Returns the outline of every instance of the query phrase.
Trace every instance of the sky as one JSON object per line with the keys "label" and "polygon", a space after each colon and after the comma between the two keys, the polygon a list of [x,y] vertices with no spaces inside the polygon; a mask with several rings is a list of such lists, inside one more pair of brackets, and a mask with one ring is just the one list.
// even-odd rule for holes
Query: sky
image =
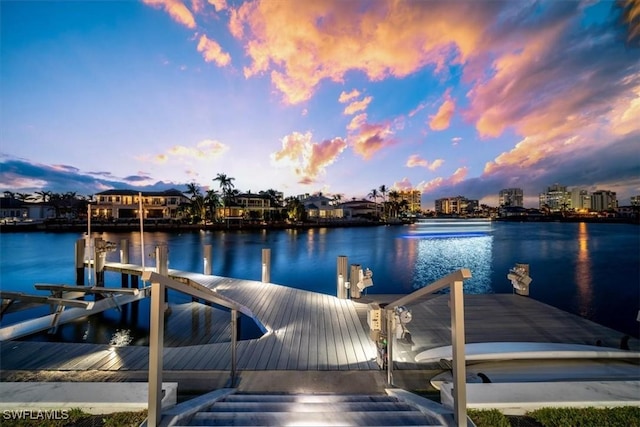
{"label": "sky", "polygon": [[640,3],[634,0],[622,5],[609,1],[405,1],[183,0],[105,1],[0,1],[0,192],[69,191],[88,196],[109,189],[162,190],[172,188],[185,191],[188,183],[197,183],[203,190],[220,188],[214,178],[221,173],[234,178],[234,187],[243,192],[275,189],[289,196],[307,193],[341,194],[344,199],[365,197],[375,188],[421,190],[423,207],[432,209],[436,198],[462,196],[496,206],[500,189],[518,187],[524,190],[525,206],[538,207],[538,195],[555,183],[573,188],[616,191],[621,206],[640,193]]}

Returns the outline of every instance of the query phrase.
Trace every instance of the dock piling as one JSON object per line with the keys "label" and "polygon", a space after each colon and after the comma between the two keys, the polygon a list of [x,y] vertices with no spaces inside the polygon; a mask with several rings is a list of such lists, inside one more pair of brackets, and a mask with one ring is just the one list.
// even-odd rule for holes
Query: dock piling
{"label": "dock piling", "polygon": [[348,260],[347,256],[341,255],[337,259],[337,297],[340,299],[346,299],[347,295],[346,288],[344,284],[346,280],[348,271],[347,268],[348,264]]}
{"label": "dock piling", "polygon": [[271,250],[268,248],[262,248],[262,283],[270,283],[271,257]]}
{"label": "dock piling", "polygon": [[350,294],[351,298],[355,299],[359,299],[361,296],[361,292],[357,285],[360,280],[360,272],[362,269],[360,264],[351,264],[350,272],[349,276],[350,286]]}
{"label": "dock piling", "polygon": [[84,286],[84,267],[85,267],[84,263],[86,243],[85,239],[81,238],[76,241],[75,246],[75,258],[76,280],[76,285],[80,286]]}
{"label": "dock piling", "polygon": [[[120,242],[120,262],[124,264],[129,264],[129,248],[127,239],[122,239]],[[125,273],[121,273],[121,287],[125,288],[129,287],[129,275]]]}
{"label": "dock piling", "polygon": [[204,254],[203,260],[204,264],[204,269],[203,274],[208,275],[212,275],[212,245],[208,244],[204,246],[203,250]]}

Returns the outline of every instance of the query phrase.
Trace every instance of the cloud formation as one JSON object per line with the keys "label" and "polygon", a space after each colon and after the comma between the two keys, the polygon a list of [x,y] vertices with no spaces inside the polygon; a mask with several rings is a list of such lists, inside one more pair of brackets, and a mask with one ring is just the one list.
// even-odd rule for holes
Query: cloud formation
{"label": "cloud formation", "polygon": [[324,173],[327,167],[334,163],[347,146],[347,143],[341,138],[335,138],[318,142],[312,142],[312,134],[308,132],[304,134],[296,132],[286,136],[282,140],[282,149],[276,152],[271,155],[272,162],[277,166],[289,166],[299,179],[298,183],[305,184],[315,183],[319,176]]}
{"label": "cloud formation", "polygon": [[194,16],[190,10],[186,7],[184,3],[179,0],[141,0],[146,4],[155,7],[159,7],[165,10],[171,17],[175,21],[191,29],[196,29],[196,24]]}
{"label": "cloud formation", "polygon": [[455,111],[455,101],[451,97],[448,91],[446,92],[445,98],[435,115],[431,115],[429,125],[432,130],[440,131],[448,128],[450,124],[451,119]]}
{"label": "cloud formation", "polygon": [[206,62],[215,62],[218,66],[223,67],[227,65],[231,62],[231,57],[228,53],[224,52],[219,44],[215,40],[209,39],[204,33],[199,39],[197,47],[198,52],[201,52]]}
{"label": "cloud formation", "polygon": [[319,2],[282,2],[265,0],[244,3],[232,12],[229,26],[231,33],[245,43],[245,51],[252,63],[245,68],[245,76],[249,77],[270,72],[272,84],[282,93],[284,103],[295,104],[308,100],[322,80],[342,82],[347,72],[353,70],[361,71],[373,82],[389,77],[402,78],[428,65],[432,65],[436,71],[444,70],[445,64],[464,62],[474,51],[482,37],[484,26],[500,4],[471,2],[458,3],[452,8],[448,2],[371,2],[366,4],[336,0]]}
{"label": "cloud formation", "polygon": [[208,139],[200,142],[194,147],[190,147],[182,145],[176,145],[171,147],[164,153],[155,156],[154,159],[157,163],[165,163],[174,158],[201,160],[199,161],[213,160],[219,158],[230,149],[230,147],[218,141]]}
{"label": "cloud formation", "polygon": [[410,168],[417,167],[423,167],[428,169],[434,171],[444,164],[444,159],[437,159],[432,162],[422,158],[418,154],[413,154],[407,159],[406,166]]}

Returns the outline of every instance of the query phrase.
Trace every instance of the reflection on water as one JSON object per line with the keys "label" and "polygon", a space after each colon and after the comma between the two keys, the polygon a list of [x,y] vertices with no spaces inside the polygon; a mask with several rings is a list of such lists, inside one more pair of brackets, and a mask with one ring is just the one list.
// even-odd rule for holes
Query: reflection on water
{"label": "reflection on water", "polygon": [[473,294],[493,292],[491,284],[492,246],[493,237],[491,236],[492,224],[490,220],[484,219],[427,219],[418,222],[412,226],[409,233],[405,237],[417,247],[416,255],[412,261],[415,265],[415,271],[412,285],[413,289],[419,289],[458,269],[467,268],[472,271],[472,278],[464,282],[464,292]]}
{"label": "reflection on water", "polygon": [[[356,263],[374,272],[374,286],[367,289],[369,293],[382,294],[408,293],[460,268],[470,268],[473,277],[465,282],[466,293],[513,292],[506,273],[517,262],[530,264],[533,278],[531,297],[629,334],[638,335],[637,314],[640,288],[631,279],[640,277],[640,249],[637,225],[550,223],[478,223],[456,221],[457,227],[440,220],[440,233],[427,232],[420,223],[413,226],[392,226],[295,230],[191,232],[177,233],[154,232],[144,233],[145,251],[141,254],[139,233],[94,233],[96,237],[118,244],[123,239],[128,239],[130,263],[139,264],[144,255],[147,267],[155,267],[154,251],[157,244],[169,244],[169,268],[203,273],[203,245],[212,245],[212,271],[214,275],[256,280],[261,279],[261,249],[271,248],[271,279],[274,283],[334,295],[336,291],[336,257],[346,254],[349,264]],[[36,294],[34,282],[75,284],[74,245],[83,233],[3,233],[0,238],[0,288]],[[53,340],[109,343],[116,330],[129,329],[134,338],[131,345],[144,344],[148,338],[149,303],[145,300],[120,312],[112,310],[60,328]],[[177,308],[168,321],[168,339],[174,329],[178,335],[185,330],[194,330],[209,336],[221,320],[213,313],[179,315]],[[49,314],[49,306],[24,312],[5,313],[0,322],[4,326],[29,317]],[[191,304],[191,297],[178,293],[170,293],[170,303]],[[106,273],[106,286],[121,286],[120,274]],[[119,261],[119,251],[107,253],[107,261]],[[229,318],[225,314],[221,324],[226,326]]]}
{"label": "reflection on water", "polygon": [[472,294],[492,293],[491,278],[492,235],[483,237],[440,238],[436,239],[428,238],[418,240],[416,266],[413,284],[414,289],[421,288],[446,275],[461,268],[469,268],[472,273],[472,278],[464,282],[464,292]]}
{"label": "reflection on water", "polygon": [[575,273],[575,280],[577,287],[579,303],[579,312],[581,316],[588,318],[591,314],[592,300],[593,296],[591,272],[591,263],[589,253],[588,242],[589,236],[588,231],[588,227],[586,223],[580,223],[578,231],[578,250]]}

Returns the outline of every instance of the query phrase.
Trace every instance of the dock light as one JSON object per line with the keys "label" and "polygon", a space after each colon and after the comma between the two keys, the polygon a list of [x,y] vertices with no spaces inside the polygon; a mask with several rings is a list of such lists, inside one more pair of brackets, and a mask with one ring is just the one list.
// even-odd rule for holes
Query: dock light
{"label": "dock light", "polygon": [[359,279],[360,279],[357,284],[357,286],[360,290],[361,291],[368,287],[373,286],[372,275],[373,277],[373,272],[368,268],[367,267],[364,271],[362,270],[359,271]]}
{"label": "dock light", "polygon": [[526,264],[517,264],[509,270],[507,277],[510,281],[515,291],[519,293],[524,295],[528,295],[529,290],[529,286],[533,279],[529,275],[529,266]]}

